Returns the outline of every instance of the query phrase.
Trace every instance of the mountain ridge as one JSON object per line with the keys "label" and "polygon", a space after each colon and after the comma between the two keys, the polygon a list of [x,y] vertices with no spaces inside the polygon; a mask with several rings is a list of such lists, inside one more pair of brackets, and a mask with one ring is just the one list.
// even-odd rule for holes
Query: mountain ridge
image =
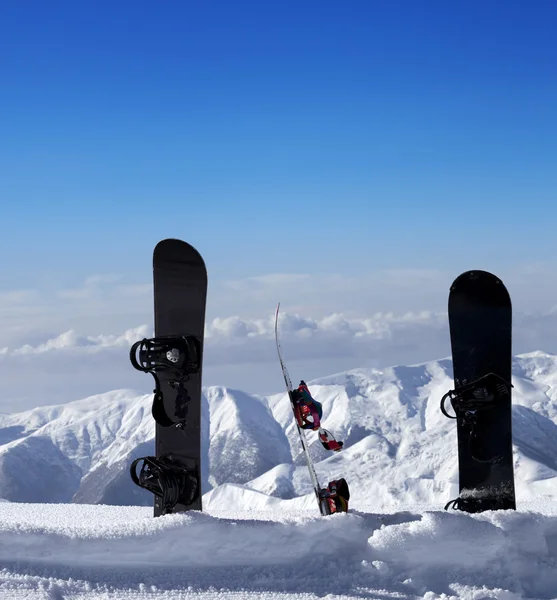
{"label": "mountain ridge", "polygon": [[[323,449],[314,432],[306,434],[321,484],[343,475],[351,486],[352,504],[381,506],[444,502],[458,494],[456,427],[439,410],[440,397],[453,386],[451,360],[446,358],[435,361],[384,368],[357,368],[307,382],[313,395],[323,406],[323,425],[346,443],[342,452],[332,454]],[[134,458],[154,453],[155,424],[151,416],[152,395],[122,388],[64,404],[41,407],[10,415],[0,415],[0,497],[13,502],[65,502],[152,505],[152,496],[131,483],[128,467]],[[224,502],[229,489],[229,501],[277,506],[284,502],[311,506],[312,489],[286,392],[261,397],[218,385],[203,388],[203,486],[206,505],[217,507]],[[557,355],[538,351],[513,357],[513,434],[517,498],[541,495],[557,496]]]}

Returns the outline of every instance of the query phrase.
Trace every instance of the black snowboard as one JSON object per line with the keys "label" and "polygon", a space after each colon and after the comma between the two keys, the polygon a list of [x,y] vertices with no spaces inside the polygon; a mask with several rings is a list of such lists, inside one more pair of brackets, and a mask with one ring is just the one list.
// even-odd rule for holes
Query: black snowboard
{"label": "black snowboard", "polygon": [[450,399],[457,415],[460,502],[458,508],[470,512],[516,508],[513,467],[511,406],[512,324],[512,309],[509,294],[501,280],[486,271],[466,271],[454,281],[450,289],[448,308],[455,388],[455,394],[461,394],[460,407],[458,397]]}
{"label": "black snowboard", "polygon": [[[154,287],[154,314],[155,336],[195,336],[199,353],[199,368],[197,372],[189,374],[184,383],[185,401],[183,392],[171,387],[168,383],[173,376],[168,370],[159,373],[165,412],[171,420],[182,421],[182,427],[156,425],[156,457],[171,454],[174,461],[195,472],[198,480],[198,492],[193,503],[187,506],[179,503],[170,512],[179,512],[202,509],[201,496],[201,408],[202,362],[207,284],[207,274],[204,262],[197,250],[185,242],[175,239],[165,239],[158,243],[153,253]],[[162,515],[161,499],[155,495],[155,516]]]}

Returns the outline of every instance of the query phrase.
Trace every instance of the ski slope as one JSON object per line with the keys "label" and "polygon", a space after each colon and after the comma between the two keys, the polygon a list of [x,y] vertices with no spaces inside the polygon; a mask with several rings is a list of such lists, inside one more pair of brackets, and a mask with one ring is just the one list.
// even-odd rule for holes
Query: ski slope
{"label": "ski slope", "polygon": [[509,511],[473,515],[415,507],[409,511],[359,512],[320,517],[311,511],[290,508],[289,501],[277,501],[284,504],[276,511],[216,511],[152,518],[150,508],[77,505],[0,504],[0,598],[8,600],[133,599],[162,598],[310,600],[319,598],[372,599],[452,599],[481,600],[542,599],[557,598],[557,505],[553,500],[530,503],[517,512]]}

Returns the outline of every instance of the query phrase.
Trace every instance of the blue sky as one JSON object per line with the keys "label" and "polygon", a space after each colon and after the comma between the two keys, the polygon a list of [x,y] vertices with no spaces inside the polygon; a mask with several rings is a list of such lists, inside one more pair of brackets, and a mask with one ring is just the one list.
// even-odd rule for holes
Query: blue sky
{"label": "blue sky", "polygon": [[0,22],[1,67],[0,158],[3,233],[0,249],[12,255],[4,285],[13,286],[24,270],[29,276],[139,270],[137,258],[148,261],[154,242],[173,235],[194,242],[206,257],[214,277],[289,272],[360,270],[376,267],[449,267],[456,271],[488,256],[494,267],[554,253],[555,185],[557,181],[557,41],[552,27],[557,11],[553,2],[429,2],[177,2],[31,2],[3,4]]}
{"label": "blue sky", "polygon": [[[71,328],[83,335],[119,334],[153,319],[150,291],[152,248],[163,237],[178,237],[193,243],[205,257],[209,272],[209,317],[268,318],[279,299],[285,310],[320,320],[337,311],[361,319],[379,312],[395,312],[373,335],[381,336],[382,326],[395,336],[388,360],[399,361],[437,359],[449,345],[443,327],[437,342],[409,353],[409,338],[396,338],[404,311],[445,311],[449,282],[465,269],[484,268],[502,275],[519,310],[551,310],[557,296],[557,195],[557,39],[554,33],[557,5],[549,1],[285,1],[97,1],[32,1],[4,3],[0,9],[0,251],[4,257],[0,282],[0,347],[45,343]],[[524,334],[523,349],[554,349],[548,336]],[[235,323],[218,321],[229,336]],[[313,375],[325,375],[337,368],[332,364]]]}
{"label": "blue sky", "polygon": [[[151,250],[162,237],[178,237],[193,243],[205,257],[209,272],[208,335],[204,381],[264,393],[282,389],[269,320],[279,299],[289,322],[283,346],[294,375],[310,379],[352,367],[419,362],[449,355],[446,303],[450,281],[469,268],[492,270],[504,278],[516,311],[515,352],[557,349],[557,238],[555,234],[557,166],[557,39],[554,34],[557,4],[547,1],[333,1],[88,2],[33,0],[1,4],[0,11],[0,249],[3,259],[0,281],[0,369],[11,406],[63,401],[121,386],[141,386],[126,357],[130,342],[147,333],[152,322]],[[30,360],[37,378],[22,391],[22,374],[28,375]]]}

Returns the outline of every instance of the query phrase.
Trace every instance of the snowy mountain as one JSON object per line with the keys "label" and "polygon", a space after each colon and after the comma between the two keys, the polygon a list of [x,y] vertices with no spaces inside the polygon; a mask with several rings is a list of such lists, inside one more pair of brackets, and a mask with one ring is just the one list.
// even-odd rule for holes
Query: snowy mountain
{"label": "snowy mountain", "polygon": [[[327,454],[312,431],[307,434],[321,483],[344,475],[351,489],[353,508],[425,505],[441,505],[457,495],[458,485],[455,424],[441,415],[438,404],[443,394],[453,386],[451,360],[442,360],[419,365],[381,369],[356,369],[308,383],[313,394],[323,405],[324,426],[346,443],[342,453]],[[152,505],[152,496],[132,484],[127,470],[135,457],[153,453],[154,425],[150,412],[152,396],[124,389],[62,405],[39,408],[14,415],[0,415],[0,497],[13,502],[61,502]],[[295,433],[294,425],[286,393],[260,397],[220,387],[206,387],[203,398],[204,424],[203,441],[204,463],[204,506],[213,510],[232,505],[238,508],[314,508],[311,485]],[[513,366],[513,419],[517,501],[544,496],[557,496],[557,356],[538,352],[516,357]]]}
{"label": "snowy mountain", "polygon": [[[124,389],[59,406],[45,407],[13,415],[0,415],[0,496],[9,501],[0,504],[0,597],[39,600],[126,598],[130,599],[213,598],[296,600],[321,597],[445,600],[535,600],[556,598],[557,584],[557,357],[539,352],[514,358],[513,416],[515,465],[518,510],[473,514],[441,510],[444,503],[457,492],[456,430],[453,422],[440,415],[439,399],[452,385],[450,360],[380,370],[360,368],[309,383],[311,391],[324,404],[324,425],[347,442],[342,452],[327,456],[312,431],[308,435],[322,483],[341,474],[349,480],[352,496],[349,512],[320,518],[300,454],[286,393],[263,398],[220,387],[207,388],[203,397],[205,478],[204,512],[152,518],[152,496],[132,485],[127,471],[132,458],[153,451],[154,424],[150,414],[151,396]],[[148,507],[106,504],[144,504]]]}
{"label": "snowy mountain", "polygon": [[[10,501],[27,502],[64,502],[151,505],[151,494],[135,486],[129,477],[129,466],[136,457],[154,454],[155,425],[151,415],[152,395],[140,395],[130,390],[119,390],[58,406],[39,408],[13,415],[0,415],[0,497]],[[279,424],[274,420],[265,400],[233,390],[215,387],[207,389],[202,398],[202,442],[205,467],[210,464],[210,477],[206,467],[203,476],[204,491],[229,480],[241,484],[258,477],[281,462],[289,462],[291,458],[287,440]]]}

